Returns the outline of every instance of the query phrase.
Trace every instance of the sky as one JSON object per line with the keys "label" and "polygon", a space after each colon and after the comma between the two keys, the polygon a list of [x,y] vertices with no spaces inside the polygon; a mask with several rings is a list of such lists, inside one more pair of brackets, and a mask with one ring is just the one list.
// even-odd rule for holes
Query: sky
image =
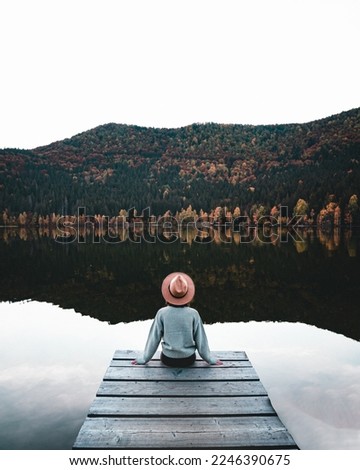
{"label": "sky", "polygon": [[12,147],[30,149],[69,137],[97,126],[111,122],[153,127],[177,127],[206,122],[242,124],[276,124],[309,122],[360,106],[359,24],[360,0],[30,0],[0,0],[0,148]]}

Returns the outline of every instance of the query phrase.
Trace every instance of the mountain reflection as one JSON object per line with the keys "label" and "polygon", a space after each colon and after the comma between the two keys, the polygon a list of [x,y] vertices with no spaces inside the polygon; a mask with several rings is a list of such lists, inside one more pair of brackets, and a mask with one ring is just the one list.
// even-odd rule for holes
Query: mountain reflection
{"label": "mountain reflection", "polygon": [[143,233],[125,229],[118,233],[111,233],[104,229],[93,230],[84,228],[71,243],[66,243],[65,233],[10,228],[0,231],[1,286],[0,301],[15,301],[30,299],[49,302],[113,324],[151,318],[163,303],[160,292],[161,280],[171,271],[185,271],[195,280],[196,296],[193,306],[199,310],[204,322],[275,321],[302,322],[341,333],[356,340],[360,340],[360,317],[357,310],[360,300],[359,278],[360,266],[358,254],[359,238],[349,230],[325,232],[313,229],[281,234],[271,229],[232,232],[227,230],[191,229],[178,233],[164,229],[161,233]]}

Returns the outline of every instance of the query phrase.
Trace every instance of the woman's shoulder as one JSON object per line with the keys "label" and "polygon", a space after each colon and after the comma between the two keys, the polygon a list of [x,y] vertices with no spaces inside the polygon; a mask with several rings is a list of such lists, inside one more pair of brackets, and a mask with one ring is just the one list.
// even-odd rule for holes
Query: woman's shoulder
{"label": "woman's shoulder", "polygon": [[157,311],[157,316],[160,316],[168,311],[168,306],[165,306],[161,308]]}
{"label": "woman's shoulder", "polygon": [[197,314],[199,313],[196,309],[190,306],[187,307],[189,310],[190,311]]}
{"label": "woman's shoulder", "polygon": [[195,308],[188,306],[186,308],[185,306],[187,313],[197,318],[200,317],[199,313]]}

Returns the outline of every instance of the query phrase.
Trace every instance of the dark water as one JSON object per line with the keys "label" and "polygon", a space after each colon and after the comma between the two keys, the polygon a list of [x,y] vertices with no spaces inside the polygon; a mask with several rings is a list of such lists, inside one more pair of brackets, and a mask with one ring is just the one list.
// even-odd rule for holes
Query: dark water
{"label": "dark water", "polygon": [[115,349],[142,349],[153,315],[162,304],[160,286],[163,278],[171,271],[185,271],[193,277],[197,288],[194,306],[202,313],[212,349],[245,349],[256,368],[278,413],[302,448],[360,448],[360,288],[359,236],[351,231],[324,232],[308,231],[284,238],[255,236],[249,244],[235,234],[219,234],[200,244],[191,231],[181,238],[157,238],[153,244],[145,239],[122,237],[120,243],[108,243],[103,233],[90,233],[72,243],[56,243],[53,234],[23,231],[0,232],[0,370],[0,449],[67,449],[72,445],[112,354]]}
{"label": "dark water", "polygon": [[154,244],[139,238],[137,243],[130,240],[119,243],[106,243],[105,238],[89,235],[87,239],[66,244],[56,242],[50,237],[24,231],[4,234],[0,243],[0,282],[1,288],[0,301],[14,301],[29,299],[49,302],[113,324],[152,318],[162,300],[159,294],[162,279],[171,271],[185,271],[194,279],[196,286],[195,307],[201,312],[204,322],[273,321],[301,322],[343,334],[360,341],[360,288],[360,238],[351,232],[301,232],[301,241],[287,235],[282,242],[277,238],[273,242],[254,237],[252,243],[242,243],[235,237],[221,235],[208,243],[196,243],[193,238],[193,233],[187,234],[187,239],[179,239],[172,243],[157,239]]}

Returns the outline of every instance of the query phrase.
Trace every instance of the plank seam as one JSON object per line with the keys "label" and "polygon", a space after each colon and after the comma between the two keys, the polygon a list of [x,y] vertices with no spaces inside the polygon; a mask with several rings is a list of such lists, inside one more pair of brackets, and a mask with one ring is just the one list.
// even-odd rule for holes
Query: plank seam
{"label": "plank seam", "polygon": [[[160,378],[151,380],[147,379],[137,378],[136,379],[132,378],[118,378],[120,379],[112,378],[107,378],[103,377],[103,382],[142,382],[169,382],[173,383],[173,382],[177,383],[182,382],[194,382],[191,378],[187,379],[176,379]],[[219,380],[211,379],[202,379],[196,378],[196,382],[210,382],[214,383],[225,382],[259,382],[260,380],[259,378],[229,379],[224,380],[218,379]]]}
{"label": "plank seam", "polygon": [[262,397],[266,397],[269,395],[266,393],[258,393],[255,395],[241,393],[243,394],[229,395],[220,394],[202,395],[183,395],[185,394],[177,395],[178,394],[170,395],[160,395],[154,394],[150,396],[148,395],[135,395],[134,393],[130,394],[123,394],[97,393],[96,396],[100,398],[130,398],[128,397],[135,398],[208,398],[206,399],[213,398],[233,398],[246,397],[257,398]]}
{"label": "plank seam", "polygon": [[99,418],[118,418],[139,419],[139,418],[152,420],[154,417],[159,418],[200,418],[207,417],[212,418],[227,417],[231,418],[240,417],[266,417],[277,416],[276,412],[269,412],[267,413],[248,413],[222,414],[212,413],[211,415],[203,414],[191,414],[187,415],[181,414],[133,414],[116,414],[108,413],[110,414],[100,413],[99,414],[89,413],[86,417],[96,419]]}

